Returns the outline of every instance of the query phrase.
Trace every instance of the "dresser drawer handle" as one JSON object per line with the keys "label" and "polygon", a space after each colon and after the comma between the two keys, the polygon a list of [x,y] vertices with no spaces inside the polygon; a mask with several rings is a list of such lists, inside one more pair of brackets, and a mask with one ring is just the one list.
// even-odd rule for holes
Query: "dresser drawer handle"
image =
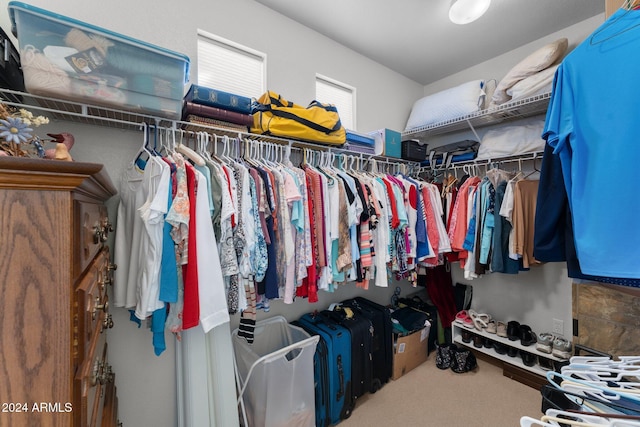
{"label": "dresser drawer handle", "polygon": [[93,308],[92,313],[92,317],[94,320],[98,310],[102,310],[106,313],[108,309],[109,305],[107,300],[103,304],[99,304],[100,300],[100,296],[97,296],[95,300],[95,305]]}
{"label": "dresser drawer handle", "polygon": [[114,378],[114,373],[110,364],[105,364],[101,377],[100,382],[102,384],[113,382]]}
{"label": "dresser drawer handle", "polygon": [[104,236],[103,228],[98,226],[94,226],[94,232],[93,243],[96,244],[106,241],[106,239]]}
{"label": "dresser drawer handle", "polygon": [[102,384],[103,373],[104,365],[102,361],[98,359],[95,362],[92,373],[90,377],[90,384],[92,387],[96,385],[99,381]]}
{"label": "dresser drawer handle", "polygon": [[102,241],[105,242],[107,241],[109,233],[111,233],[114,231],[114,227],[108,219],[107,219],[103,221],[102,232]]}
{"label": "dresser drawer handle", "polygon": [[107,315],[103,321],[103,328],[105,329],[109,329],[113,328],[114,324],[111,314],[107,314]]}

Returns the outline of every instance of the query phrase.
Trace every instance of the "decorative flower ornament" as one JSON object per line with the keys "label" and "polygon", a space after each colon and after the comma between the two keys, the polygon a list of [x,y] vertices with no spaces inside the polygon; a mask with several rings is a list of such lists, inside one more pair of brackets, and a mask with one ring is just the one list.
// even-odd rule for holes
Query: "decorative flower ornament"
{"label": "decorative flower ornament", "polygon": [[19,144],[23,142],[26,142],[32,138],[31,132],[33,131],[20,117],[9,117],[5,120],[0,118],[0,138],[1,138],[10,143]]}
{"label": "decorative flower ornament", "polygon": [[33,128],[49,123],[49,118],[42,116],[35,116],[29,111],[23,108],[17,108],[5,105],[0,98],[0,156],[29,157],[36,157],[40,158],[44,157],[44,149],[42,146],[42,142],[37,135],[33,135]]}

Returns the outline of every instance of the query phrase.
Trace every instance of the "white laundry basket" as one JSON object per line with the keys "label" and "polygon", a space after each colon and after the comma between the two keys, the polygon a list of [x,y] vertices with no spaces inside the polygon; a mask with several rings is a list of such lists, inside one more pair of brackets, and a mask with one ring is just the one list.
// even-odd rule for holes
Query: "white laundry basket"
{"label": "white laundry basket", "polygon": [[319,337],[310,335],[301,328],[290,324],[280,315],[256,323],[254,343],[250,344],[234,330],[232,336],[239,389],[239,401],[248,427],[315,426],[315,402],[313,357]]}

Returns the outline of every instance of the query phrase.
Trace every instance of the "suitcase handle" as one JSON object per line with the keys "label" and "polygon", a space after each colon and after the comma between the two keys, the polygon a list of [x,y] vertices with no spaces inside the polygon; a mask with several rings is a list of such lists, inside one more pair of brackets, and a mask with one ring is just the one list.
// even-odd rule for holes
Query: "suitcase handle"
{"label": "suitcase handle", "polygon": [[316,324],[321,323],[327,326],[330,330],[335,331],[339,329],[330,323],[333,323],[322,313],[318,312],[314,314],[314,320]]}
{"label": "suitcase handle", "polygon": [[339,401],[344,394],[345,393],[344,386],[344,374],[342,362],[342,356],[338,354],[337,359],[337,365],[339,380],[339,388],[337,392],[336,399],[336,401]]}

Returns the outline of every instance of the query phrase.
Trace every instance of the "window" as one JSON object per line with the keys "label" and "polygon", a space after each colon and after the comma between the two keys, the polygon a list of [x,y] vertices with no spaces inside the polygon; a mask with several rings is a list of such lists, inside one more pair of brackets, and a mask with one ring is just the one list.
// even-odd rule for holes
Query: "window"
{"label": "window", "polygon": [[316,74],[316,100],[320,102],[333,104],[337,107],[342,125],[347,129],[356,130],[355,111],[355,98],[356,92],[355,88],[327,77]]}
{"label": "window", "polygon": [[254,50],[198,29],[198,64],[197,85],[208,87],[251,98],[257,98],[265,92],[266,84],[266,54]]}

